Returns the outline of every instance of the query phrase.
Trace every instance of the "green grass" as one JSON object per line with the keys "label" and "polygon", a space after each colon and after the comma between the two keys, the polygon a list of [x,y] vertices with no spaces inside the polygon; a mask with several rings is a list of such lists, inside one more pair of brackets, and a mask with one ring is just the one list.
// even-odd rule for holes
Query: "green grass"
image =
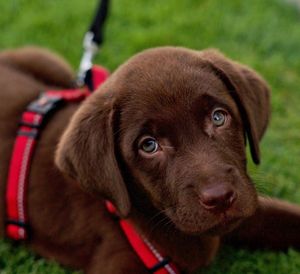
{"label": "green grass", "polygon": [[[188,0],[184,1],[172,0],[154,0],[150,1],[130,0],[114,0],[107,25],[105,43],[96,61],[113,71],[121,63],[135,53],[146,48],[163,45],[178,45],[198,49],[210,47],[218,48],[229,56],[251,66],[261,73],[271,85],[273,91],[272,102],[273,113],[270,127],[262,143],[262,165],[257,169],[251,162],[248,167],[260,190],[266,194],[286,199],[300,204],[300,175],[299,171],[300,153],[300,17],[299,10],[283,1],[269,0],[254,0],[250,1],[230,0],[226,1],[212,0]],[[0,49],[32,44],[44,46],[60,53],[76,68],[81,55],[82,37],[90,22],[90,18],[97,1],[67,0],[12,0],[8,1],[0,0],[1,11],[0,22]],[[264,251],[255,252],[224,247],[212,266],[200,272],[209,274],[218,273],[246,274],[255,273],[263,274],[290,273],[300,273],[300,253],[290,249],[287,253]],[[4,241],[0,243],[0,274],[25,273],[70,273],[55,264],[36,257],[21,247],[15,248],[9,242]]]}

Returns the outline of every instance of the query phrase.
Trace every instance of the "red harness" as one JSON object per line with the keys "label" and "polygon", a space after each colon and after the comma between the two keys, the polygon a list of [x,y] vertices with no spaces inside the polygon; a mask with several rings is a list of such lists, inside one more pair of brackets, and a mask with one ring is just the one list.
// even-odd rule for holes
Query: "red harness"
{"label": "red harness", "polygon": [[[8,237],[14,240],[26,240],[29,236],[29,225],[27,211],[26,195],[31,162],[37,142],[37,139],[49,117],[62,103],[67,102],[81,101],[91,94],[88,88],[84,87],[83,89],[56,90],[44,92],[39,98],[28,105],[22,116],[14,145],[9,169],[6,194],[6,219],[6,233]],[[180,272],[175,265],[161,255],[146,238],[138,234],[129,220],[119,219],[120,227],[121,227],[131,246],[147,268],[151,273],[162,274],[176,274]],[[108,72],[103,68],[95,65],[92,70],[92,81],[95,88],[99,86],[105,81],[108,76]],[[115,210],[113,206],[110,202],[106,202],[107,208],[110,213],[115,214]]]}

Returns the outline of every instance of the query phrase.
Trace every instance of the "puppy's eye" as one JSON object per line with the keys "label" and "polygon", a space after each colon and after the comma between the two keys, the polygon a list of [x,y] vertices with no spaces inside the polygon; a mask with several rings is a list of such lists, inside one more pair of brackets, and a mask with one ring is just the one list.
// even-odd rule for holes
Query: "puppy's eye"
{"label": "puppy's eye", "polygon": [[217,109],[213,111],[211,118],[214,125],[218,127],[223,126],[225,124],[227,116],[227,114],[224,110],[220,109]]}
{"label": "puppy's eye", "polygon": [[139,149],[140,149],[144,152],[150,154],[152,154],[158,151],[159,149],[159,145],[157,141],[152,137],[144,137],[146,138],[142,138],[139,144]]}

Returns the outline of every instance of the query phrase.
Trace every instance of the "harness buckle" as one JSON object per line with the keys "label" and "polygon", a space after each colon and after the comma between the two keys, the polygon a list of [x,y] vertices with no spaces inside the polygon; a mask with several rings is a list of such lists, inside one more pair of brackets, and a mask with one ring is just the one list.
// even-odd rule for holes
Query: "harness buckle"
{"label": "harness buckle", "polygon": [[[43,124],[46,116],[55,109],[63,102],[63,98],[61,96],[57,95],[49,95],[46,93],[42,93],[39,97],[39,98],[35,100],[28,105],[26,109],[26,111],[23,115],[19,123],[19,125],[28,127],[32,129],[39,129]],[[23,132],[19,134],[22,135],[28,135],[27,131],[23,134],[25,132],[21,131]],[[35,132],[34,131],[29,134],[35,134]]]}
{"label": "harness buckle", "polygon": [[55,95],[51,96],[46,93],[42,93],[37,100],[36,100],[32,102],[28,105],[27,110],[28,111],[39,114],[44,116],[54,109],[55,109],[63,102],[63,98],[58,95],[56,97]]}

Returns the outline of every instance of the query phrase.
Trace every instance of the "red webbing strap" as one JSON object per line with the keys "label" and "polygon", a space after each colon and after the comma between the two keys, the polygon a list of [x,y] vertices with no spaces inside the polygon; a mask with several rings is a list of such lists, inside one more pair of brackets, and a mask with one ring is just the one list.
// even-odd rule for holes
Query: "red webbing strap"
{"label": "red webbing strap", "polygon": [[[63,101],[80,101],[87,97],[90,93],[86,87],[82,89],[51,91],[45,92],[36,100],[29,104],[26,110],[22,115],[13,149],[8,175],[6,195],[6,212],[7,216],[6,225],[6,233],[8,237],[14,240],[23,240],[28,238],[28,222],[26,198],[26,193],[32,158],[36,144],[37,139],[48,115],[51,112],[55,111]],[[104,69],[100,67],[92,68],[93,76],[97,87],[104,82],[108,76],[108,72]]]}
{"label": "red webbing strap", "polygon": [[[138,234],[132,223],[128,220],[120,219],[119,222],[122,229],[127,239],[134,250],[146,267],[151,273],[160,274],[179,274],[180,272],[176,266],[171,262],[162,256],[156,248],[144,237]],[[111,213],[115,215],[116,211],[115,207],[108,201],[106,201],[107,210]]]}
{"label": "red webbing strap", "polygon": [[93,86],[96,88],[100,86],[108,77],[109,76],[109,72],[104,68],[98,65],[94,65],[92,68],[92,73],[93,77],[92,78],[93,82]]}
{"label": "red webbing strap", "polygon": [[[7,217],[8,217],[6,230],[7,232],[7,236],[15,240],[27,238],[26,222],[27,218],[25,207],[25,201],[23,193],[27,186],[29,168],[34,148],[36,143],[37,129],[24,126],[20,126],[13,150],[13,156],[11,160],[8,178],[8,184],[6,196],[7,205]],[[41,115],[27,112],[24,112],[22,120],[36,125],[41,123],[42,117]]]}

